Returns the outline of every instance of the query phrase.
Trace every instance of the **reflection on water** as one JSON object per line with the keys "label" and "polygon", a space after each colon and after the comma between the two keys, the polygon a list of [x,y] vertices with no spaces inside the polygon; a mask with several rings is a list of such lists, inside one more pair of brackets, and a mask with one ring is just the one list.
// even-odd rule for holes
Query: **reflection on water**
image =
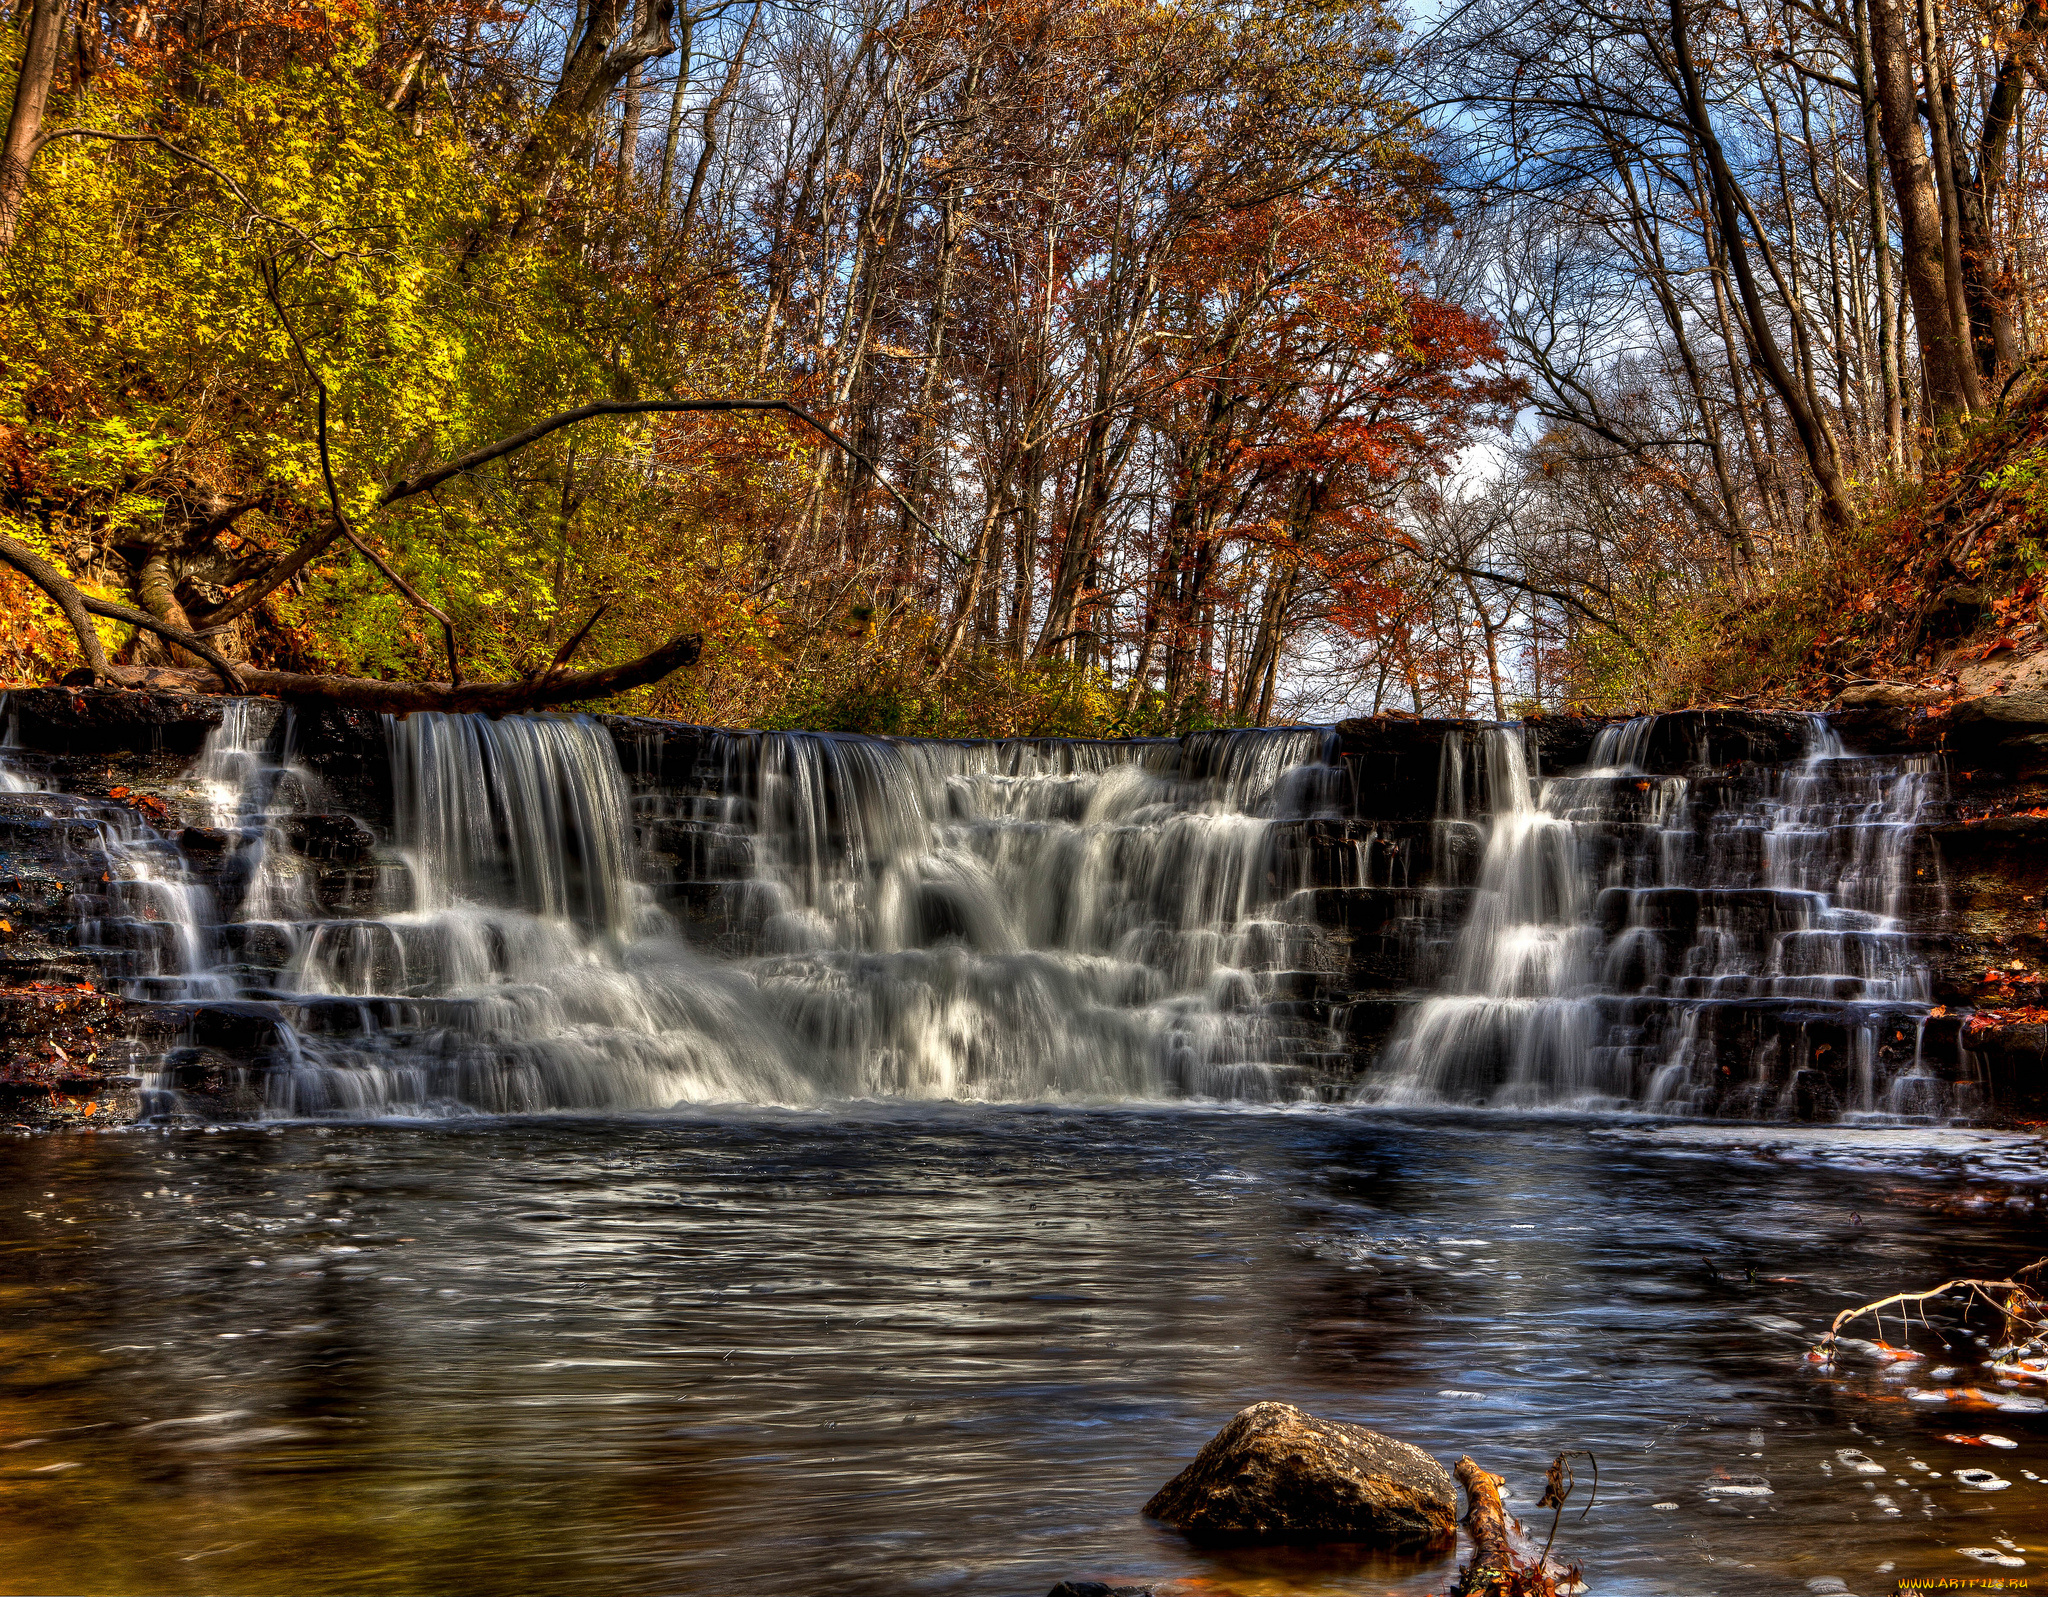
{"label": "reflection on water", "polygon": [[[2042,1249],[2040,1144],[1986,1133],[1856,1132],[1291,1112],[899,1106],[678,1117],[279,1127],[21,1141],[0,1147],[0,1590],[9,1593],[1042,1593],[1060,1577],[1205,1575],[1243,1593],[1440,1591],[1451,1564],[1196,1553],[1135,1510],[1241,1404],[1278,1397],[1502,1470],[1526,1516],[1556,1448],[1590,1447],[1600,1459],[1600,1502],[1559,1534],[1600,1594],[1787,1593],[1832,1580],[1866,1597],[1900,1578],[2048,1572],[2048,1419],[2016,1389],[1983,1388],[2003,1411],[1915,1401],[1934,1370],[1813,1372],[1802,1352],[1840,1307],[1889,1291],[2022,1264]],[[1941,1440],[1991,1432],[2014,1447]]]}

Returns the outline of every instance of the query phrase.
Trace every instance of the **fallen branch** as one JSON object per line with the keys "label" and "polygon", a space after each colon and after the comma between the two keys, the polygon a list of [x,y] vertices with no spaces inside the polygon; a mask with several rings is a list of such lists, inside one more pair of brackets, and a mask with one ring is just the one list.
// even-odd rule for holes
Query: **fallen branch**
{"label": "fallen branch", "polygon": [[[2006,1341],[2018,1344],[2048,1339],[2048,1307],[2037,1294],[2038,1288],[2018,1279],[2048,1272],[2048,1257],[2015,1272],[2012,1279],[1957,1278],[1925,1291],[1900,1293],[1839,1313],[1813,1353],[1823,1360],[1832,1360],[1832,1349],[1843,1327],[1866,1314],[1876,1318],[1878,1340],[1882,1340],[1882,1311],[1897,1306],[1902,1326],[1910,1329],[1910,1308],[1919,1307],[1925,1325],[1925,1303],[1955,1293],[1963,1294],[1965,1308],[1980,1300],[2006,1317]],[[2002,1300],[1993,1293],[2007,1294]]]}
{"label": "fallen branch", "polygon": [[[402,715],[423,711],[499,714],[516,713],[565,703],[602,698],[653,683],[698,660],[702,639],[695,634],[679,637],[634,660],[601,669],[572,674],[554,674],[525,681],[490,683],[398,682],[241,668],[248,693]],[[149,672],[149,685],[208,690],[212,683],[204,671],[158,669]]]}
{"label": "fallen branch", "polygon": [[119,670],[110,663],[96,629],[91,624],[83,593],[34,552],[11,538],[0,534],[0,559],[26,577],[56,602],[74,631],[87,665],[95,680],[120,681]]}
{"label": "fallen branch", "polygon": [[1465,1524],[1473,1544],[1473,1559],[1460,1569],[1453,1597],[1557,1597],[1558,1588],[1543,1560],[1525,1558],[1515,1551],[1511,1527],[1498,1491],[1504,1480],[1478,1466],[1469,1456],[1462,1456],[1453,1470],[1457,1479],[1467,1492],[1468,1508]]}
{"label": "fallen branch", "polygon": [[[344,539],[372,562],[403,596],[441,622],[448,660],[448,682],[407,683],[262,670],[232,664],[193,632],[124,606],[90,598],[47,561],[16,541],[0,537],[0,558],[41,588],[62,609],[76,636],[92,680],[122,686],[185,686],[202,691],[216,678],[231,693],[253,693],[404,714],[419,710],[476,711],[499,714],[606,696],[652,683],[700,657],[701,636],[680,636],[632,662],[572,675],[563,669],[605,609],[602,605],[538,677],[503,683],[463,683],[451,617],[421,594],[360,537],[343,510],[328,443],[328,391],[284,312],[274,265],[262,275],[265,289],[301,362],[315,384],[318,446],[331,526],[279,559],[253,586],[207,614],[209,631],[225,625],[300,571],[331,544]],[[374,503],[379,511],[511,454],[558,430],[594,417],[672,413],[784,413],[813,429],[864,467],[916,523],[943,545],[944,539],[880,473],[873,462],[822,421],[787,400],[709,400],[596,401],[550,417],[386,487]],[[89,617],[96,614],[146,628],[208,663],[213,672],[126,668],[111,663]],[[66,130],[66,136],[85,136],[88,130]]]}
{"label": "fallen branch", "polygon": [[[82,595],[83,606],[88,613],[123,622],[153,632],[205,661],[228,693],[241,694],[247,691],[241,669],[200,639],[195,633],[175,626],[136,608]],[[116,668],[125,671],[131,668]]]}

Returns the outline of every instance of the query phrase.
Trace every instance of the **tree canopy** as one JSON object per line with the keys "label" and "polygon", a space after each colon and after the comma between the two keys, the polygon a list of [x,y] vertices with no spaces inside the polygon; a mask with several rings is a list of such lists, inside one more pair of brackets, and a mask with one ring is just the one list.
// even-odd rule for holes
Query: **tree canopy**
{"label": "tree canopy", "polygon": [[[640,707],[707,721],[941,732],[1160,730],[1289,714],[1302,671],[1410,635],[1425,553],[1405,504],[1508,418],[1521,390],[1488,323],[1443,289],[1431,247],[1453,225],[1425,128],[1399,90],[1398,30],[1372,0],[916,4],[513,7],[481,0],[109,5],[23,0],[0,40],[16,106],[0,181],[0,536],[15,553],[1,578],[0,675],[47,679],[86,657],[53,594],[75,587],[112,670],[233,671],[410,683],[536,684],[697,641],[689,668],[636,687]],[[539,421],[596,406],[596,413],[465,466]]]}

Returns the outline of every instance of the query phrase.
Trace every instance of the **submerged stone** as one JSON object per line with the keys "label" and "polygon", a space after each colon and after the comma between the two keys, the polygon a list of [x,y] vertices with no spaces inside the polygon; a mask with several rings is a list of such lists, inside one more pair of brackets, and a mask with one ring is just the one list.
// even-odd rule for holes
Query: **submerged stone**
{"label": "submerged stone", "polygon": [[1420,1449],[1355,1424],[1323,1420],[1287,1403],[1263,1402],[1243,1409],[1205,1446],[1195,1460],[1145,1504],[1144,1513],[1173,1525],[1193,1540],[1215,1542],[1348,1542],[1395,1548],[1447,1547],[1455,1537],[1456,1484],[1441,1464]]}

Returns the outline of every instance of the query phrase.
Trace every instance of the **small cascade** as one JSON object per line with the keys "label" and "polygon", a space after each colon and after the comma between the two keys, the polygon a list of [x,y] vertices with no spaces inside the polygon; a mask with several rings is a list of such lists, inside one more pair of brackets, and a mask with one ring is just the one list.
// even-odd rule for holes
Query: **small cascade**
{"label": "small cascade", "polygon": [[1210,734],[1148,744],[1045,741],[914,743],[814,734],[735,734],[719,739],[720,818],[745,839],[746,878],[720,909],[734,946],[761,951],[746,963],[779,1021],[850,1091],[905,1096],[1295,1096],[1306,1084],[1291,1062],[1302,1038],[1284,1036],[1264,1007],[1279,974],[1314,964],[1317,928],[1286,917],[1287,899],[1306,883],[1304,859],[1275,848],[1278,823],[1329,810],[1338,772],[1325,758],[1325,731]]}
{"label": "small cascade", "polygon": [[34,791],[34,785],[28,777],[17,769],[16,763],[20,746],[18,717],[8,703],[8,695],[0,692],[0,794],[23,793]]}
{"label": "small cascade", "polygon": [[[706,790],[681,794],[629,780],[612,730],[589,718],[420,715],[388,723],[394,825],[389,843],[341,813],[294,754],[294,722],[275,706],[232,702],[175,796],[189,827],[153,824],[148,810],[108,804],[93,812],[108,890],[82,907],[77,943],[113,965],[171,1043],[149,1085],[157,1112],[193,1105],[286,1116],[661,1107],[696,1101],[804,1102],[851,1096],[1015,1099],[1194,1096],[1269,1099],[1311,1095],[1342,1041],[1290,1001],[1329,959],[1319,926],[1294,911],[1311,874],[1299,827],[1334,812],[1344,779],[1325,730],[1200,734],[1176,741],[923,743],[799,733],[705,735]],[[691,858],[661,855],[684,838]]]}
{"label": "small cascade", "polygon": [[[1701,748],[1688,775],[1653,775],[1644,767],[1659,718],[1643,717],[1600,730],[1589,769],[1548,780],[1533,797],[1518,728],[1487,729],[1480,738],[1492,799],[1474,904],[1443,988],[1419,1004],[1360,1095],[1368,1101],[1704,1111],[1758,1118],[1949,1114],[1973,1108],[1967,1093],[1930,1068],[1923,1052],[1930,978],[1903,921],[1941,888],[1917,835],[1923,812],[1940,794],[1934,757],[1888,761],[1851,756],[1821,719],[1811,719],[1807,756],[1793,766],[1716,768]],[[1459,822],[1463,791],[1442,783],[1439,825]]]}

